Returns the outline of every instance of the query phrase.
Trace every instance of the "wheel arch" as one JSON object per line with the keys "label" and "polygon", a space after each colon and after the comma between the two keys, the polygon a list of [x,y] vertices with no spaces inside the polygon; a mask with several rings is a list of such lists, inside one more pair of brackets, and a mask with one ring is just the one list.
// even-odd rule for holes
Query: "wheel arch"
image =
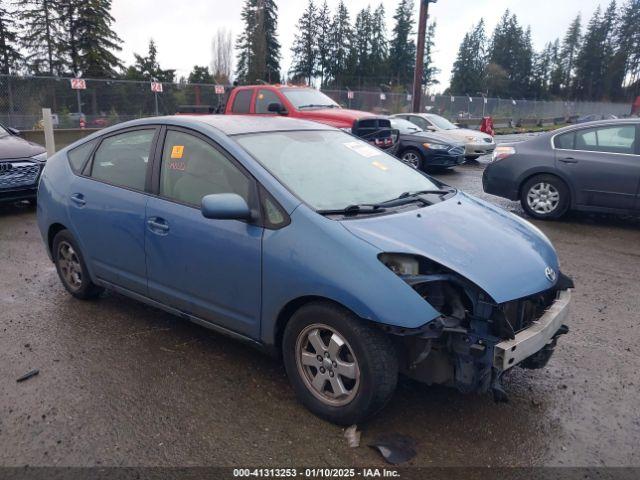
{"label": "wheel arch", "polygon": [[304,306],[313,303],[320,302],[332,304],[347,311],[360,318],[362,317],[345,305],[339,302],[327,297],[316,295],[306,295],[291,300],[281,309],[276,319],[273,329],[273,344],[272,346],[273,354],[280,356],[282,348],[282,342],[286,326],[294,314]]}
{"label": "wheel arch", "polygon": [[59,232],[63,230],[67,230],[67,227],[60,223],[57,222],[50,225],[48,229],[47,236],[47,246],[50,254],[53,259],[53,241],[55,237]]}

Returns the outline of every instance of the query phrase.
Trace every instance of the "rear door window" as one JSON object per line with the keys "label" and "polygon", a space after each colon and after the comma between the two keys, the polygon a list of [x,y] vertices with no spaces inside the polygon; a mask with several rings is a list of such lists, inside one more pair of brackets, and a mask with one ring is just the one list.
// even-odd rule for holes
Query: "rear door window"
{"label": "rear door window", "polygon": [[635,154],[636,136],[636,129],[634,125],[618,125],[589,129],[576,132],[575,145],[575,149],[580,150],[603,152],[607,153],[630,154]]}
{"label": "rear door window", "polygon": [[236,93],[232,107],[232,112],[241,114],[246,113],[250,113],[250,108],[251,100],[253,93],[253,89],[243,89],[245,90],[240,90]]}
{"label": "rear door window", "polygon": [[151,147],[155,133],[155,129],[146,129],[126,132],[108,137],[103,140],[94,155],[90,177],[118,186],[143,191],[145,187],[147,169],[149,162]]}
{"label": "rear door window", "polygon": [[255,107],[254,112],[257,114],[265,114],[274,113],[268,111],[268,107],[270,103],[275,103],[282,104],[276,93],[270,90],[261,89],[256,96]]}

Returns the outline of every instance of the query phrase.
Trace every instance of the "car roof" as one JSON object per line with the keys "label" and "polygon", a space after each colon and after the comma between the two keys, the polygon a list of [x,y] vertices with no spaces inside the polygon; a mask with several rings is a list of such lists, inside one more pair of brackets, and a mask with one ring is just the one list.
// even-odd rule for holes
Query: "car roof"
{"label": "car roof", "polygon": [[184,126],[205,124],[211,126],[227,135],[237,135],[251,133],[281,131],[310,130],[336,130],[332,126],[306,120],[276,116],[244,115],[189,115],[183,114],[179,115],[156,117],[149,117],[119,124],[110,129],[115,129],[140,125],[161,124]]}
{"label": "car roof", "polygon": [[573,124],[554,130],[553,130],[548,133],[555,135],[561,133],[568,132],[574,130],[603,126],[623,124],[640,124],[640,118],[632,117],[630,118],[622,119],[616,119],[602,120]]}

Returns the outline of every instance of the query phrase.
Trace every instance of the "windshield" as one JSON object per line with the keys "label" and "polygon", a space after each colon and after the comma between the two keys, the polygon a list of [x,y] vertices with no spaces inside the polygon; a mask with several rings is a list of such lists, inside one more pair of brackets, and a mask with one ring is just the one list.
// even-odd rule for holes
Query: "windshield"
{"label": "windshield", "polygon": [[294,106],[297,109],[320,108],[340,108],[339,105],[330,98],[321,92],[310,88],[299,88],[295,89],[283,89],[282,92],[286,97]]}
{"label": "windshield", "polygon": [[435,115],[431,115],[428,117],[429,121],[430,121],[440,129],[449,130],[457,129],[458,127],[446,119],[442,117]]}
{"label": "windshield", "polygon": [[341,131],[288,131],[241,135],[233,138],[293,193],[315,210],[339,210],[353,205],[381,203],[398,197],[405,192],[438,189],[437,185],[422,174],[382,151]]}
{"label": "windshield", "polygon": [[398,130],[402,134],[411,134],[424,131],[422,129],[413,123],[403,119],[395,118],[391,118],[391,127]]}

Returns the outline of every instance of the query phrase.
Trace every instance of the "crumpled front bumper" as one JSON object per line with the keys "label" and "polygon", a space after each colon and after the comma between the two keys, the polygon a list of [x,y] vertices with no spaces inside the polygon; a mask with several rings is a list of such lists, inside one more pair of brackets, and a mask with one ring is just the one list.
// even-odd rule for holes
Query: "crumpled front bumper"
{"label": "crumpled front bumper", "polygon": [[567,333],[568,329],[563,323],[568,319],[571,290],[564,290],[559,293],[558,297],[545,313],[529,327],[517,333],[514,339],[501,342],[494,346],[493,366],[497,371],[502,372],[519,364],[547,349],[549,355],[543,355],[547,361],[551,354],[558,335]]}

